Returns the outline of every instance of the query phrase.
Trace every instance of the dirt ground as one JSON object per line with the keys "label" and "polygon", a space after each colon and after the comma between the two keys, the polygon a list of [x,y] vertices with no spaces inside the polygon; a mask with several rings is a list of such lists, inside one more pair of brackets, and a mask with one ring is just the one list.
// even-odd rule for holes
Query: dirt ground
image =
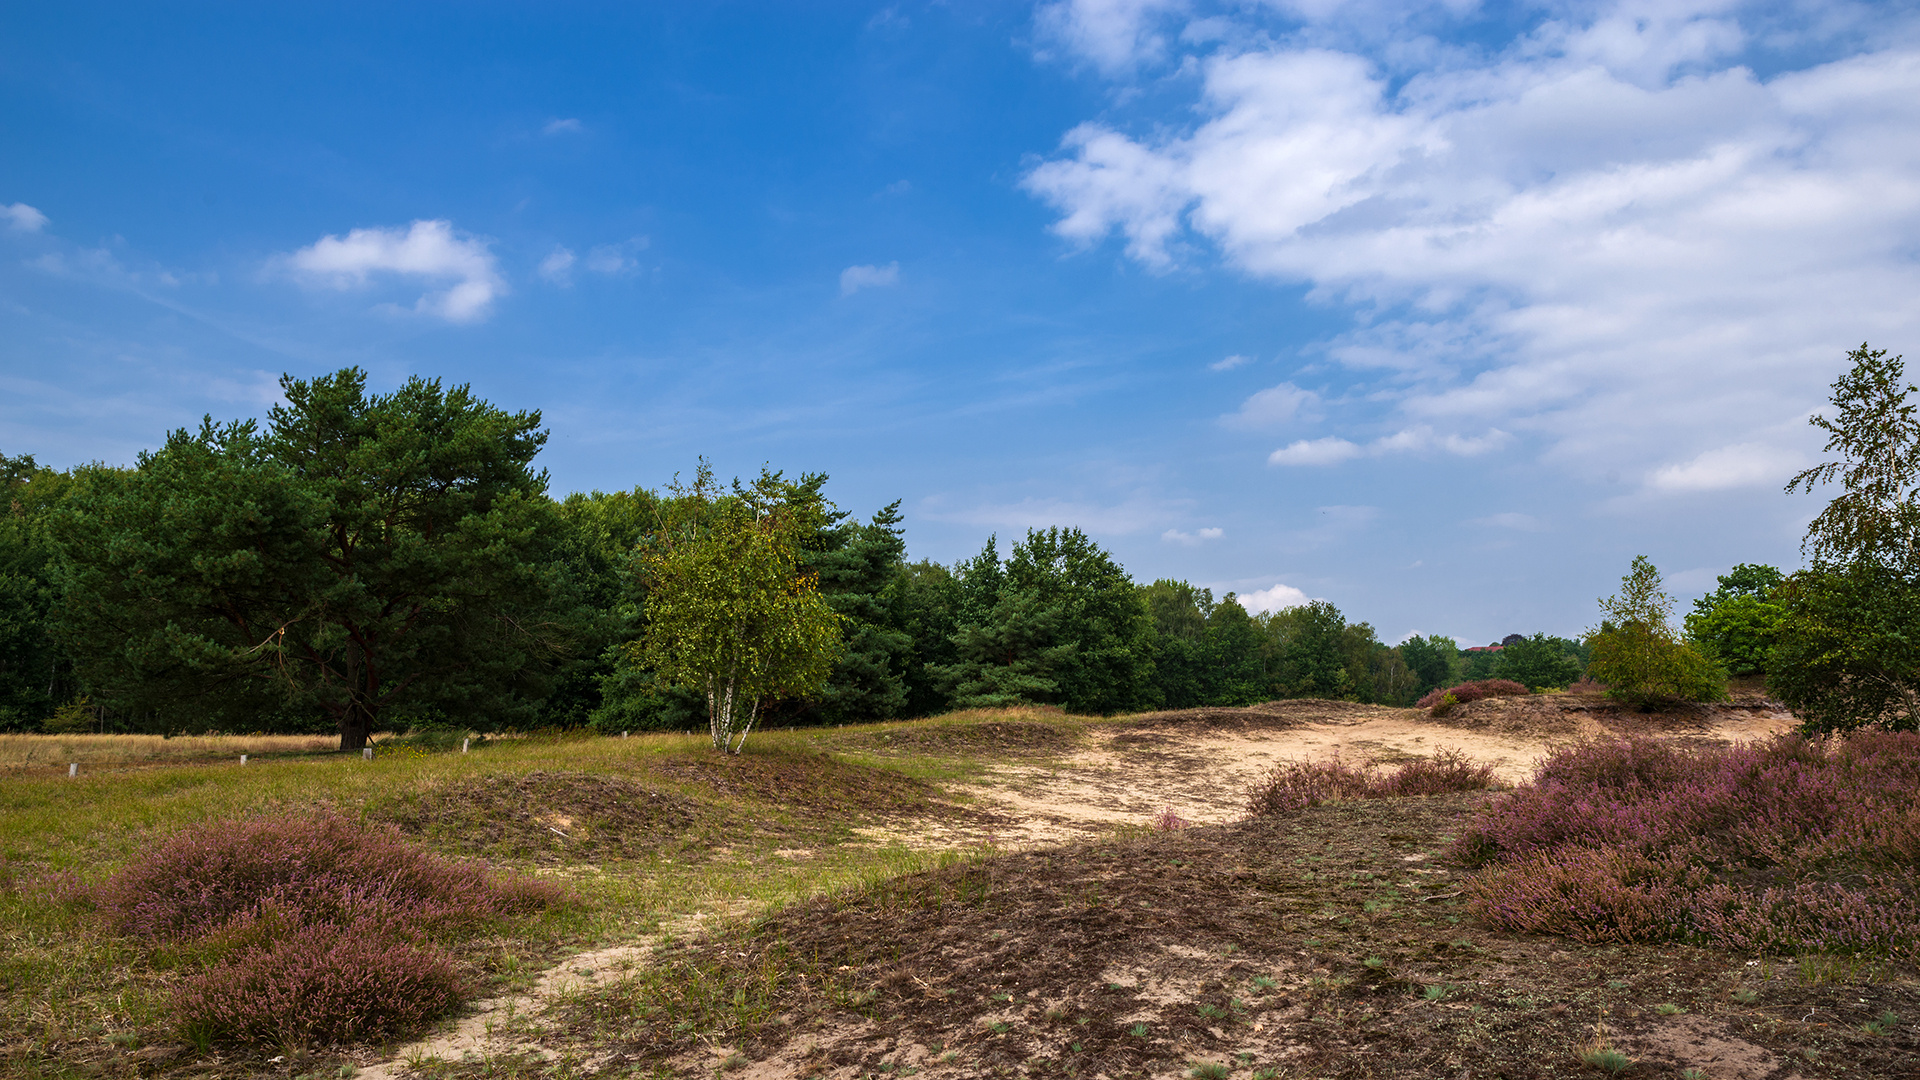
{"label": "dirt ground", "polygon": [[1148,824],[1165,810],[1193,824],[1222,824],[1245,817],[1248,789],[1282,761],[1333,758],[1389,764],[1451,748],[1492,767],[1506,786],[1525,781],[1550,745],[1577,739],[1649,731],[1697,741],[1724,743],[1762,739],[1795,726],[1790,712],[1757,695],[1745,695],[1728,705],[1699,707],[1675,714],[1643,715],[1599,699],[1560,694],[1475,701],[1441,722],[1429,718],[1426,711],[1326,701],[1283,701],[1242,709],[1204,709],[1150,714],[1091,730],[1082,747],[1047,760],[1010,759],[976,783],[952,786],[951,793],[983,814],[862,830],[875,840],[948,848],[985,844],[1019,848],[1091,838],[1119,826]]}
{"label": "dirt ground", "polygon": [[[1493,793],[1326,805],[1288,819],[1245,820],[1246,789],[1280,761],[1332,757],[1389,763],[1452,748],[1493,766],[1504,784],[1523,782],[1550,745],[1579,738],[1637,732],[1715,744],[1761,738],[1793,726],[1793,717],[1758,696],[1674,714],[1638,715],[1595,698],[1541,697],[1474,702],[1440,722],[1420,711],[1317,701],[1154,714],[1091,727],[1077,744],[1007,727],[1004,761],[913,818],[863,831],[870,841],[972,849],[992,856],[792,907],[748,930],[570,958],[527,995],[487,1003],[457,1026],[361,1076],[627,1075],[856,1078],[873,1076],[1404,1077],[1696,1076],[1714,1080],[1788,1080],[1795,1077],[1920,1077],[1920,1024],[1876,1032],[1870,1025],[1889,1012],[1920,1021],[1920,983],[1905,968],[1841,960],[1756,958],[1683,947],[1596,947],[1480,929],[1465,912],[1462,871],[1444,857],[1453,833]],[[1603,1049],[1618,1052],[1617,1071],[1582,1059]],[[1147,828],[1168,809],[1191,828]]]}

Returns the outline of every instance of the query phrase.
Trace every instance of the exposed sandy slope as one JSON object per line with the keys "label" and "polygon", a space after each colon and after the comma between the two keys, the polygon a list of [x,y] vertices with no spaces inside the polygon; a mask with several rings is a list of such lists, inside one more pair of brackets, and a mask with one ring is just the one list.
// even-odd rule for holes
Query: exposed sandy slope
{"label": "exposed sandy slope", "polygon": [[1640,715],[1598,699],[1547,696],[1474,702],[1443,722],[1431,719],[1425,711],[1322,701],[1276,702],[1248,709],[1208,709],[1145,715],[1121,725],[1096,727],[1084,748],[1052,764],[1011,763],[993,768],[983,780],[953,789],[985,813],[986,820],[867,830],[874,839],[937,846],[989,843],[1018,846],[1062,842],[1122,825],[1145,825],[1166,809],[1193,823],[1220,823],[1244,817],[1248,789],[1281,761],[1330,759],[1391,763],[1454,748],[1477,762],[1490,763],[1505,784],[1527,780],[1540,757],[1555,743],[1629,732],[1653,732],[1696,740],[1727,742],[1758,740],[1794,726],[1795,718],[1774,703],[1751,697],[1725,707],[1702,707],[1675,714]]}

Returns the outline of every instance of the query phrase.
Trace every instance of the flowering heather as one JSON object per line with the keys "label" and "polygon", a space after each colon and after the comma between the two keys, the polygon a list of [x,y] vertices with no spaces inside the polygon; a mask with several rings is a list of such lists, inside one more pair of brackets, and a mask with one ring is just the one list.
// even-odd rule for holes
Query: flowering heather
{"label": "flowering heather", "polygon": [[563,893],[549,884],[492,875],[483,866],[441,858],[411,845],[392,828],[363,826],[334,814],[283,820],[218,823],[164,840],[94,891],[93,897],[116,929],[134,936],[195,943],[209,965],[180,984],[173,1003],[183,1031],[198,1041],[280,1042],[333,1041],[369,1038],[416,1025],[459,1002],[460,988],[450,960],[423,938],[554,904]]}
{"label": "flowering heather", "polygon": [[1464,703],[1496,696],[1523,696],[1529,693],[1527,687],[1515,681],[1504,679],[1489,679],[1465,682],[1448,688],[1429,691],[1415,705],[1419,708],[1430,708],[1440,703],[1445,696],[1452,695],[1457,702]]}
{"label": "flowering heather", "polygon": [[221,823],[173,836],[115,875],[96,892],[96,899],[120,932],[155,938],[201,938],[221,930],[235,920],[270,912],[291,924],[358,925],[390,935],[465,926],[497,916],[544,907],[559,898],[559,890],[544,883],[494,877],[483,866],[438,857],[409,844],[393,828],[362,825],[333,814],[292,819]]}
{"label": "flowering heather", "polygon": [[1249,792],[1249,814],[1255,816],[1291,813],[1335,800],[1439,794],[1490,788],[1495,783],[1491,766],[1476,765],[1458,751],[1442,749],[1431,758],[1408,761],[1385,775],[1377,765],[1352,765],[1338,758],[1317,762],[1287,762],[1278,766]]}
{"label": "flowering heather", "polygon": [[460,988],[452,961],[437,949],[394,943],[361,928],[330,926],[235,955],[187,979],[175,995],[174,1005],[181,1027],[200,1041],[279,1044],[333,1043],[372,1038],[415,1027],[459,1003]]}
{"label": "flowering heather", "polygon": [[[1598,940],[1701,939],[1744,950],[1821,950],[1915,956],[1920,944],[1920,813],[1911,794],[1920,788],[1920,733],[1875,733],[1817,741],[1790,734],[1762,743],[1723,748],[1689,748],[1646,738],[1587,743],[1560,749],[1540,765],[1533,781],[1478,816],[1456,843],[1456,855],[1489,866],[1472,890],[1477,912],[1498,925]],[[1654,903],[1671,913],[1665,922],[1644,914]]]}

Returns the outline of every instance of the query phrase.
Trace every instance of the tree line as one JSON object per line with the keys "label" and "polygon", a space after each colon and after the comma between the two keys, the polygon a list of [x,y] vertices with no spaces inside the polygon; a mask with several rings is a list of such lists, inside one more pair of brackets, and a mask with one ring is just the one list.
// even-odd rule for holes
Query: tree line
{"label": "tree line", "polygon": [[[1323,600],[1260,615],[1181,580],[1136,584],[1113,557],[1077,528],[1032,529],[1003,553],[997,537],[954,566],[908,558],[898,502],[860,521],[827,500],[825,475],[771,472],[723,485],[703,463],[688,484],[551,497],[534,460],[547,438],[538,412],[501,410],[462,387],[414,378],[389,395],[368,393],[363,372],[352,368],[312,380],[282,379],[283,399],[265,418],[179,429],[128,468],[94,464],[58,471],[0,454],[7,504],[0,526],[0,730],[337,730],[355,748],[375,730],[439,724],[479,728],[690,729],[736,697],[748,723],[839,724],[1027,702],[1099,714],[1316,696],[1400,705],[1460,677],[1499,674],[1546,686],[1578,677],[1581,646],[1541,635],[1496,654],[1463,653],[1451,639],[1430,635],[1391,646]],[[744,633],[814,633],[815,639],[734,655],[732,674],[718,692],[699,668]]]}
{"label": "tree line", "polygon": [[361,370],[281,382],[284,400],[265,419],[179,429],[129,467],[42,468],[29,456],[0,456],[0,731],[338,731],[349,749],[379,730],[427,727],[653,730],[711,726],[717,746],[735,748],[755,724],[841,724],[1028,703],[1095,715],[1314,697],[1404,706],[1457,681],[1506,678],[1538,690],[1592,676],[1634,704],[1725,698],[1728,676],[1758,676],[1817,730],[1920,727],[1920,411],[1899,358],[1862,346],[1834,388],[1835,417],[1814,416],[1840,458],[1794,476],[1789,492],[1836,481],[1844,489],[1808,527],[1806,569],[1736,566],[1676,629],[1657,568],[1640,557],[1583,639],[1511,635],[1495,650],[1429,634],[1390,646],[1325,600],[1262,614],[1182,580],[1139,582],[1078,528],[1030,530],[1003,554],[997,537],[952,566],[908,558],[898,501],[860,521],[827,499],[825,475],[772,472],[722,484],[702,462],[689,482],[553,498],[534,460],[548,437],[537,411],[504,411],[460,387],[414,377],[391,394],[368,394]]}

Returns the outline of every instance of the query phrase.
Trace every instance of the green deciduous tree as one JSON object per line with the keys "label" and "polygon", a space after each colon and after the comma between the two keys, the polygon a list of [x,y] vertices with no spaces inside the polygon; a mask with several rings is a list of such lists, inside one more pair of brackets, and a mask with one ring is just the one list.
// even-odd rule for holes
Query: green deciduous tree
{"label": "green deciduous tree", "polygon": [[1438,635],[1413,635],[1399,646],[1404,661],[1414,676],[1414,694],[1416,698],[1433,689],[1451,686],[1459,681],[1459,647],[1453,638]]}
{"label": "green deciduous tree", "polygon": [[1812,564],[1770,595],[1785,608],[1767,664],[1768,685],[1815,731],[1848,730],[1865,726],[1914,729],[1920,688],[1920,554],[1920,422],[1915,387],[1905,381],[1903,358],[1864,345],[1848,354],[1853,366],[1833,384],[1834,416],[1816,415],[1810,422],[1829,435],[1825,450],[1839,456],[1793,476],[1786,491],[1807,491],[1837,481],[1843,488],[1810,524],[1802,545]]}
{"label": "green deciduous tree", "polygon": [[1590,635],[1591,659],[1587,674],[1608,685],[1609,696],[1647,708],[1665,702],[1725,700],[1725,673],[1700,651],[1678,637],[1669,623],[1674,602],[1664,589],[1660,571],[1644,556],[1636,556],[1618,594],[1599,601],[1603,616],[1601,627]]}
{"label": "green deciduous tree", "polygon": [[50,515],[64,497],[68,476],[39,466],[31,456],[9,457],[0,453],[0,731],[32,730],[54,715],[57,707],[75,695],[72,670],[52,636],[50,624],[55,595],[52,578],[53,546],[48,532]]}
{"label": "green deciduous tree", "polygon": [[1763,673],[1770,653],[1777,640],[1787,609],[1772,596],[1786,578],[1775,567],[1742,563],[1718,578],[1718,589],[1695,602],[1684,623],[1687,637],[1734,674],[1748,676]]}
{"label": "green deciduous tree", "polygon": [[840,619],[819,592],[817,577],[802,567],[800,544],[824,519],[817,484],[788,484],[776,473],[764,473],[750,488],[735,482],[733,493],[723,496],[704,463],[692,488],[674,488],[676,497],[643,557],[646,593],[646,634],[633,645],[634,656],[663,682],[705,695],[714,748],[738,754],[765,705],[777,698],[815,694],[827,678],[840,648]]}
{"label": "green deciduous tree", "polygon": [[1493,664],[1492,677],[1510,679],[1534,690],[1564,688],[1581,677],[1583,666],[1578,657],[1569,647],[1573,643],[1542,633],[1537,633],[1504,646]]}
{"label": "green deciduous tree", "polygon": [[1262,620],[1266,638],[1266,667],[1271,696],[1279,698],[1313,698],[1342,699],[1352,696],[1356,684],[1347,669],[1346,624],[1340,610],[1328,601],[1318,600],[1265,615]]}
{"label": "green deciduous tree", "polygon": [[130,470],[83,469],[56,523],[60,549],[61,635],[70,644],[85,684],[113,705],[245,715],[276,707],[312,710],[333,718],[344,750],[361,747],[388,709],[437,710],[470,721],[529,717],[544,692],[544,676],[567,641],[567,628],[553,621],[552,505],[531,462],[545,440],[538,413],[505,413],[460,388],[414,378],[390,395],[367,395],[363,371],[350,369],[310,381],[282,378],[285,403],[272,409],[264,433],[250,421],[177,432]]}

